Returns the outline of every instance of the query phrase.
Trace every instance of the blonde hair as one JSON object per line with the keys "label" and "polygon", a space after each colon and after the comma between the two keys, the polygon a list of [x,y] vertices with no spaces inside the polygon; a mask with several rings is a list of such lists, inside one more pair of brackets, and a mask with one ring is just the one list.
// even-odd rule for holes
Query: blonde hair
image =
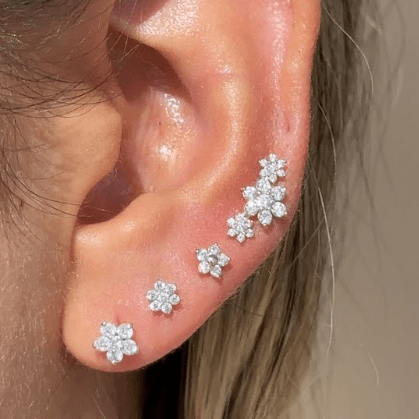
{"label": "blonde hair", "polygon": [[369,23],[374,21],[375,0],[323,0],[322,20],[312,79],[312,121],[310,150],[299,209],[292,225],[282,243],[266,262],[229,301],[224,304],[189,341],[187,355],[184,416],[189,419],[212,419],[239,418],[275,419],[289,417],[289,408],[299,395],[300,387],[309,365],[313,345],[315,341],[322,288],[330,286],[330,282],[324,283],[325,270],[328,265],[331,228],[338,169],[359,151],[366,131],[371,92],[369,66],[362,48],[366,41],[374,41],[376,33]]}

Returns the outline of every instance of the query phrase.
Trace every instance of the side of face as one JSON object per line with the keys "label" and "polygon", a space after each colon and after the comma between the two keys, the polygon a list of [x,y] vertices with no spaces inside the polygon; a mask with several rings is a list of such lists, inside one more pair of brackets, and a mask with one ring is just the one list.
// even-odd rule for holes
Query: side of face
{"label": "side of face", "polygon": [[[76,25],[38,45],[29,54],[39,81],[18,86],[14,97],[16,101],[34,90],[50,98],[46,106],[39,103],[3,122],[10,142],[14,139],[17,146],[6,153],[18,181],[7,180],[15,203],[2,227],[1,283],[0,310],[2,384],[0,400],[11,400],[9,410],[17,417],[64,417],[62,396],[71,386],[65,377],[79,377],[76,384],[96,389],[94,370],[122,372],[137,369],[162,357],[185,341],[248,277],[275,248],[291,224],[298,202],[306,159],[310,121],[310,76],[319,23],[319,4],[317,0],[245,1],[172,0],[151,2],[126,1],[115,7],[112,0],[91,2]],[[261,170],[259,160],[273,153],[288,162],[285,180],[287,214],[266,227],[256,224],[255,237],[240,243],[228,234],[227,219],[242,211],[245,203],[241,189],[254,184]],[[114,365],[92,347],[103,321],[132,324],[139,352]],[[232,260],[219,281],[199,273],[196,250],[217,243]],[[151,311],[146,295],[159,278],[176,285],[181,302],[169,316]],[[47,398],[51,406],[50,413],[41,412]],[[88,397],[84,397],[83,411],[90,411]],[[28,388],[23,403],[15,403]],[[113,384],[113,378],[101,378],[106,383]],[[51,396],[56,386],[59,395]]]}

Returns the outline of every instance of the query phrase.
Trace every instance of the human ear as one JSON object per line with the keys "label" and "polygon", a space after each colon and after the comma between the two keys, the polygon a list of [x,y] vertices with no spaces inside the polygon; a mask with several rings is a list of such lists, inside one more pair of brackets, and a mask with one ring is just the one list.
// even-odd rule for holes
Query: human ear
{"label": "human ear", "polygon": [[[68,350],[86,365],[102,370],[123,371],[135,369],[156,360],[181,344],[217,309],[272,252],[289,227],[298,204],[309,138],[310,114],[310,84],[312,61],[319,25],[319,0],[266,0],[262,1],[188,0],[145,2],[127,0],[115,9],[110,19],[113,61],[119,53],[130,51],[117,69],[117,77],[122,93],[116,105],[124,124],[119,168],[132,198],[110,218],[105,219],[92,213],[90,224],[82,221],[75,231],[74,248],[74,276],[64,308],[63,337]],[[287,172],[285,177],[287,216],[276,220],[268,227],[255,227],[255,236],[242,244],[228,236],[227,218],[243,210],[242,188],[255,183],[260,170],[258,161],[272,153],[287,161]],[[102,321],[132,324],[139,351],[116,365],[109,364],[104,355],[92,347]],[[199,274],[195,250],[207,247],[216,242],[231,259],[220,280]],[[159,278],[176,285],[181,301],[169,315],[150,311],[147,292]],[[103,182],[90,196],[90,207],[96,202],[107,202],[103,197],[113,188],[112,181]]]}

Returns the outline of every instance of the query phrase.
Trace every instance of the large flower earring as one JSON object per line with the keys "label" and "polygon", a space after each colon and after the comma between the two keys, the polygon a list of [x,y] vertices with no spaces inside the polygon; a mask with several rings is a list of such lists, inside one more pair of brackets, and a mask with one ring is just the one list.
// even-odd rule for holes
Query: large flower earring
{"label": "large flower earring", "polygon": [[231,237],[235,237],[242,244],[246,239],[254,236],[252,217],[257,217],[257,219],[262,226],[269,226],[272,222],[274,217],[281,218],[287,215],[287,210],[285,205],[282,201],[286,193],[286,188],[275,184],[280,178],[287,176],[284,168],[286,164],[286,160],[279,160],[275,154],[270,154],[268,157],[260,160],[261,169],[259,173],[259,177],[254,186],[249,186],[244,188],[242,194],[247,202],[244,207],[244,211],[228,219],[227,222],[229,229],[227,234]]}

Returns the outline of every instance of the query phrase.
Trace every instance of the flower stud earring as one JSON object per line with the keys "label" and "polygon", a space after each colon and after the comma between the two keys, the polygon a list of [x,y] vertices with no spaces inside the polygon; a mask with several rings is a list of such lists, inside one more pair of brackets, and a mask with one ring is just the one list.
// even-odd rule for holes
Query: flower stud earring
{"label": "flower stud earring", "polygon": [[101,336],[94,341],[93,346],[97,351],[106,352],[107,359],[113,364],[116,364],[122,361],[124,355],[130,356],[138,353],[138,347],[135,341],[131,339],[134,333],[132,325],[127,323],[124,323],[118,326],[109,322],[103,322],[100,327]]}
{"label": "flower stud earring", "polygon": [[235,237],[239,243],[242,243],[248,238],[254,237],[253,225],[253,221],[249,219],[246,213],[239,213],[234,217],[230,217],[227,222],[229,228],[228,235],[233,238]]}
{"label": "flower stud earring", "polygon": [[230,257],[223,253],[219,245],[218,244],[214,244],[210,246],[209,245],[208,249],[203,248],[196,250],[196,256],[199,262],[198,271],[202,274],[209,274],[215,278],[220,278],[222,274],[222,270],[230,261]]}
{"label": "flower stud earring", "polygon": [[147,298],[150,302],[149,306],[152,311],[161,311],[165,314],[169,314],[172,312],[173,306],[180,304],[180,297],[176,294],[177,286],[172,283],[166,283],[162,280],[158,280],[154,285],[154,289],[147,292]]}

